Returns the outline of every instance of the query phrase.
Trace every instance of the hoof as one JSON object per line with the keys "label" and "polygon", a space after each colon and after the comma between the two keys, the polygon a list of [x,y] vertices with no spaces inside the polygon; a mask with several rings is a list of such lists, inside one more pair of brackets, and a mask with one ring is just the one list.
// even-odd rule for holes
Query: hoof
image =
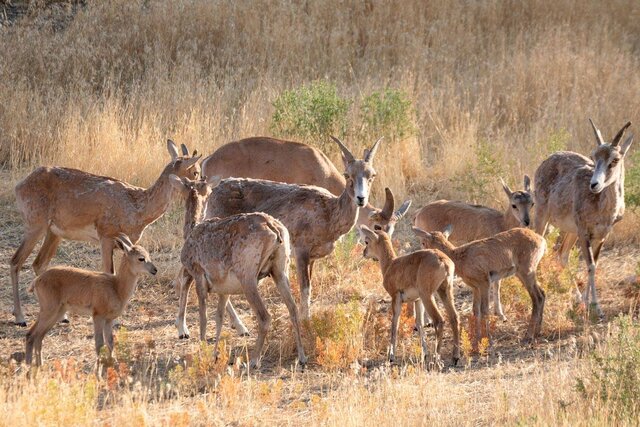
{"label": "hoof", "polygon": [[179,339],[188,339],[190,338],[189,334],[181,334],[183,335],[179,335]]}
{"label": "hoof", "polygon": [[27,325],[26,321],[22,321],[20,322],[15,322],[15,325],[21,327],[26,327]]}
{"label": "hoof", "polygon": [[60,323],[64,324],[68,324],[70,323],[69,319],[65,318],[61,320]]}
{"label": "hoof", "polygon": [[526,345],[533,344],[534,342],[534,338],[528,337],[523,337],[520,342],[522,343],[520,344]]}
{"label": "hoof", "polygon": [[250,335],[250,334],[247,330],[247,332],[240,333],[239,336],[242,337],[249,337]]}
{"label": "hoof", "polygon": [[452,360],[452,364],[454,367],[458,365],[459,359],[459,357],[453,357]]}

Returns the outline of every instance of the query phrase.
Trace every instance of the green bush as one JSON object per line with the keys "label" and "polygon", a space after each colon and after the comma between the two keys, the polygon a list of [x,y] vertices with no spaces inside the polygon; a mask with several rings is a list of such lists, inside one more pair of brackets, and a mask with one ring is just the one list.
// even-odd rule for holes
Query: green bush
{"label": "green bush", "polygon": [[614,324],[614,329],[610,339],[606,346],[593,352],[590,357],[590,371],[584,376],[577,379],[577,389],[582,397],[589,400],[598,399],[606,403],[607,407],[615,419],[622,420],[637,420],[640,414],[640,326],[628,316],[621,316]]}
{"label": "green bush", "polygon": [[360,110],[360,116],[365,132],[371,135],[380,136],[384,136],[390,139],[402,139],[415,133],[416,128],[414,124],[414,112],[411,101],[405,92],[395,89],[388,88],[383,91],[377,91],[364,98]]}
{"label": "green bush", "polygon": [[635,208],[640,206],[640,150],[635,150],[628,160],[630,165],[625,171],[625,203],[629,206]]}
{"label": "green bush", "polygon": [[347,114],[352,101],[340,97],[334,84],[326,81],[316,81],[306,85],[284,92],[272,103],[275,109],[270,126],[271,130],[276,136],[306,140],[322,138],[332,134],[344,134],[346,130]]}

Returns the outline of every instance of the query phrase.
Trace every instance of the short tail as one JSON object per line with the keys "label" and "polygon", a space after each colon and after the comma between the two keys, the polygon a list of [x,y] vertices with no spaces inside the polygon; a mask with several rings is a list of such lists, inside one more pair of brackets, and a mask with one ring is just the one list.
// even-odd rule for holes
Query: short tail
{"label": "short tail", "polygon": [[266,221],[266,223],[269,229],[275,234],[276,234],[276,239],[278,244],[282,244],[283,242],[283,237],[279,228],[274,226],[270,221]]}

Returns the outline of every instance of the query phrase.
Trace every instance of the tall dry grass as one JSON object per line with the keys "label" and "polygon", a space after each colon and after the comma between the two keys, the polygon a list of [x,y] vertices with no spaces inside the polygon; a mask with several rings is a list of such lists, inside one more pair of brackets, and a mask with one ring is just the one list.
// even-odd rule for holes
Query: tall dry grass
{"label": "tall dry grass", "polygon": [[[153,180],[166,158],[163,141],[169,136],[207,152],[232,139],[268,133],[273,101],[282,91],[316,79],[327,79],[337,84],[341,93],[355,99],[354,112],[363,96],[390,85],[408,93],[415,109],[416,135],[394,147],[387,145],[382,152],[404,152],[402,156],[379,157],[380,180],[402,195],[427,189],[430,196],[466,197],[469,191],[447,185],[449,178],[475,167],[477,144],[490,144],[513,181],[524,172],[532,173],[539,161],[549,153],[549,140],[564,131],[567,148],[587,153],[594,142],[586,118],[592,116],[608,136],[626,120],[637,117],[639,104],[640,5],[634,1],[489,1],[327,2],[136,1],[91,2],[68,21],[62,12],[45,21],[36,12],[0,32],[0,163],[20,174],[39,163],[70,165],[144,184]],[[356,140],[358,129],[350,128],[345,138],[352,146],[363,147],[370,141]]]}

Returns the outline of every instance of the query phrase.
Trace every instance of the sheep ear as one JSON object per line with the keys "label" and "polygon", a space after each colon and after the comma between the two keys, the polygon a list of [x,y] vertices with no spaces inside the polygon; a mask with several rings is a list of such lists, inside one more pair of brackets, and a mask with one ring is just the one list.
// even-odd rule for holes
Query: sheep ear
{"label": "sheep ear", "polygon": [[526,192],[531,192],[531,181],[529,176],[525,174],[524,177],[524,188]]}
{"label": "sheep ear", "polygon": [[412,227],[412,230],[417,237],[422,238],[430,238],[432,237],[431,233],[428,232],[421,229],[422,228],[417,227],[413,226],[415,227]]}
{"label": "sheep ear", "polygon": [[200,160],[201,156],[201,155],[199,156],[191,157],[185,160],[184,159],[185,164],[185,168],[187,169],[191,167],[197,163]]}
{"label": "sheep ear", "polygon": [[167,141],[167,148],[170,155],[173,161],[174,160],[175,161],[179,156],[177,148],[177,146],[173,140],[169,139]]}
{"label": "sheep ear", "polygon": [[119,248],[125,252],[128,252],[132,250],[133,244],[130,240],[128,236],[123,233],[119,233],[117,237],[114,238],[114,240],[119,247]]}
{"label": "sheep ear", "polygon": [[213,188],[217,186],[220,182],[222,179],[220,175],[213,175],[215,176],[207,177],[205,180],[209,186]]}
{"label": "sheep ear", "polygon": [[182,142],[181,147],[182,155],[185,156],[189,156],[189,151],[185,144],[183,143]]}
{"label": "sheep ear", "polygon": [[169,174],[169,181],[172,186],[177,190],[181,191],[181,192],[186,190],[188,188],[187,187],[181,178],[173,174]]}
{"label": "sheep ear", "polygon": [[445,237],[446,238],[448,239],[451,234],[453,230],[453,226],[452,224],[448,224],[442,232]]}
{"label": "sheep ear", "polygon": [[378,240],[377,234],[365,225],[360,226],[360,231],[362,235],[374,241]]}

